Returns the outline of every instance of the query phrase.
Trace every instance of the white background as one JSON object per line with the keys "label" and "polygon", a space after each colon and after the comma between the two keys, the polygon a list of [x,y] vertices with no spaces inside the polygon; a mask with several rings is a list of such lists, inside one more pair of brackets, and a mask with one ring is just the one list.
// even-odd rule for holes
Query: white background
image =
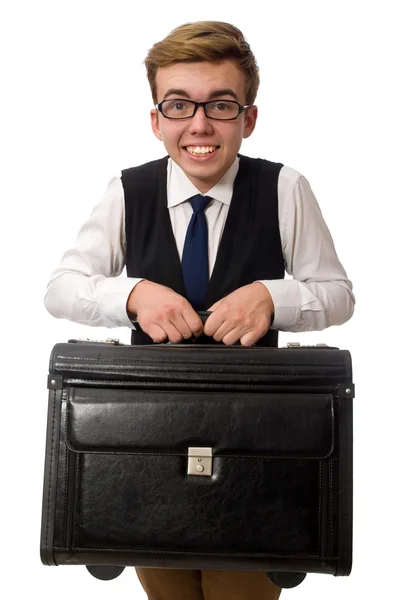
{"label": "white background", "polygon": [[128,331],[102,331],[51,318],[42,303],[48,278],[110,180],[121,169],[163,156],[162,144],[151,133],[149,117],[151,98],[142,63],[149,48],[177,25],[190,21],[211,19],[232,22],[245,33],[261,69],[257,131],[242,145],[242,153],[282,162],[302,172],[310,181],[331,231],[339,257],[353,283],[358,305],[354,317],[346,325],[311,334],[281,334],[281,344],[291,340],[306,343],[324,342],[351,350],[356,384],[355,419],[355,445],[354,564],[350,578],[310,575],[300,587],[282,592],[284,597],[302,599],[395,598],[396,528],[395,456],[396,419],[395,364],[395,237],[396,169],[395,22],[392,17],[392,2],[316,1],[185,2],[84,1],[4,1],[0,15],[1,85],[1,312],[2,316],[1,425],[2,461],[1,524],[2,572],[0,585],[6,599],[33,595],[43,599],[100,598],[146,598],[131,567],[113,582],[102,582],[90,577],[83,567],[44,567],[39,558],[40,519],[47,404],[46,376],[52,344],[73,337],[103,338],[112,333],[128,343]]}

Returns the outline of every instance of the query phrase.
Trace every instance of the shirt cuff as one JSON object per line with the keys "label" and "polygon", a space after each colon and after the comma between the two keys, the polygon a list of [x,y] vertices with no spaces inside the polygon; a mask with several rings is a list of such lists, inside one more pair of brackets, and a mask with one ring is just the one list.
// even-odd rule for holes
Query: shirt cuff
{"label": "shirt cuff", "polygon": [[299,323],[301,316],[301,298],[299,290],[296,285],[296,281],[292,280],[279,279],[281,280],[263,280],[257,281],[266,287],[272,298],[274,305],[274,319],[270,329],[282,331],[288,331]]}
{"label": "shirt cuff", "polygon": [[127,313],[127,302],[130,294],[134,288],[143,278],[111,277],[103,280],[99,294],[99,305],[100,311],[110,327],[125,327],[134,328],[133,324]]}

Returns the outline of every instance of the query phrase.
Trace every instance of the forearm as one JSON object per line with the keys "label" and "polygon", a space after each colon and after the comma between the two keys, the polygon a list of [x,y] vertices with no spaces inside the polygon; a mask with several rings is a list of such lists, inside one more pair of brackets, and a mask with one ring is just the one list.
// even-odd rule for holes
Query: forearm
{"label": "forearm", "polygon": [[122,277],[106,277],[102,275],[87,276],[81,273],[62,272],[50,280],[44,302],[46,308],[55,318],[65,318],[81,324],[93,326],[101,326],[110,328],[126,326],[134,328],[127,314],[127,300],[132,290],[141,279],[137,279]]}
{"label": "forearm", "polygon": [[48,311],[57,318],[65,318],[81,324],[113,328],[122,326],[133,327],[127,313],[127,300],[134,287],[141,279],[119,277],[125,266],[124,212],[124,196],[120,178],[112,179],[103,197],[92,212],[89,218],[79,231],[75,245],[65,253],[58,268],[53,272],[47,287],[44,303]]}
{"label": "forearm", "polygon": [[287,168],[282,170],[279,185],[279,217],[281,238],[286,272],[293,278],[261,282],[268,288],[275,306],[274,319],[271,327],[283,331],[298,332],[320,330],[333,325],[339,325],[349,320],[353,313],[355,301],[352,291],[352,285],[337,255],[332,238],[313,193],[307,180],[293,169]]}
{"label": "forearm", "polygon": [[295,279],[287,279],[283,280],[262,281],[272,297],[275,308],[274,315],[274,320],[271,328],[283,331],[299,332],[321,330],[333,325],[339,325],[349,320],[353,314],[355,301],[352,291],[352,286],[350,280],[302,282]]}

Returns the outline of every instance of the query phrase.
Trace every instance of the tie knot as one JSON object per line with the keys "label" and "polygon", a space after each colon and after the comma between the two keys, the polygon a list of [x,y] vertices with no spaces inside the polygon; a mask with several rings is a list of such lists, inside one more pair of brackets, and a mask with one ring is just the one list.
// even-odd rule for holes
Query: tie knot
{"label": "tie knot", "polygon": [[190,202],[192,206],[194,214],[195,213],[200,213],[204,212],[209,203],[212,199],[211,197],[205,196],[199,194],[190,198]]}

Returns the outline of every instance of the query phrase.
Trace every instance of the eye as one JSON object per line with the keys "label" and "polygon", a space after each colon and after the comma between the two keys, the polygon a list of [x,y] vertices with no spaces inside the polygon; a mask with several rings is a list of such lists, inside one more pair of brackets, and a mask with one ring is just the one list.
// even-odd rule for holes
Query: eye
{"label": "eye", "polygon": [[165,116],[171,118],[186,118],[192,115],[194,110],[194,103],[183,99],[176,98],[172,99],[163,101],[162,106],[162,111]]}
{"label": "eye", "polygon": [[186,110],[187,106],[188,105],[184,102],[178,101],[172,101],[171,103],[170,101],[169,109],[173,110],[174,111],[181,111]]}
{"label": "eye", "polygon": [[225,111],[232,110],[230,109],[234,106],[233,105],[227,102],[221,101],[219,102],[215,102],[213,105],[213,109],[220,112]]}
{"label": "eye", "polygon": [[239,114],[239,105],[237,102],[220,99],[208,103],[206,112],[209,117],[220,120],[229,120],[237,118]]}

